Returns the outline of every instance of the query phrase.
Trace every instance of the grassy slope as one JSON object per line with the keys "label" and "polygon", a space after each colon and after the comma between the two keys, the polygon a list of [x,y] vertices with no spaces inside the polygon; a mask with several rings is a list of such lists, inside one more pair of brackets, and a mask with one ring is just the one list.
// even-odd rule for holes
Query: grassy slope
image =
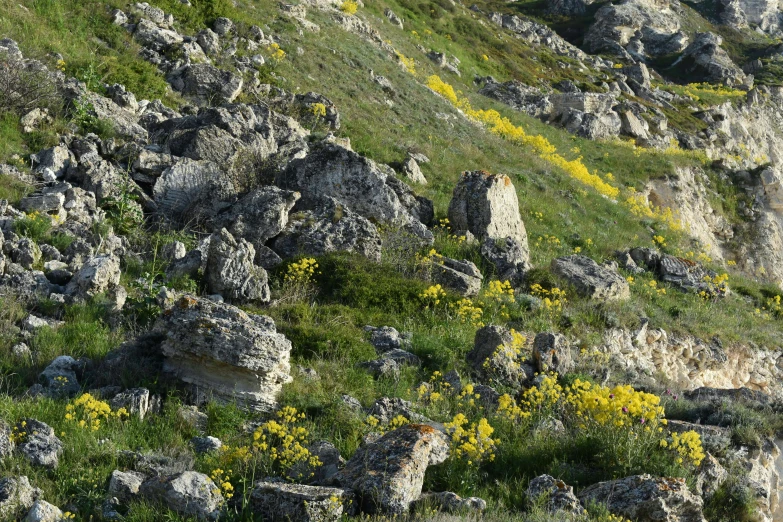
{"label": "grassy slope", "polygon": [[[612,172],[619,183],[641,188],[646,180],[673,174],[676,167],[696,164],[692,158],[634,154],[628,147],[579,139],[478,96],[471,78],[491,74],[502,81],[513,77],[531,84],[560,72],[545,67],[555,61],[545,52],[531,49],[508,35],[501,35],[476,13],[445,3],[369,2],[362,12],[404,55],[416,58],[417,76],[409,75],[386,54],[358,37],[335,28],[329,17],[313,11],[310,18],[322,25],[321,33],[299,35],[290,21],[277,15],[276,1],[249,1],[253,8],[235,11],[218,2],[196,2],[197,8],[190,11],[171,0],[154,2],[177,15],[192,34],[217,13],[260,26],[279,37],[288,56],[274,71],[285,89],[322,92],[338,104],[345,124],[341,134],[351,138],[355,150],[381,162],[401,161],[409,149],[423,152],[433,160],[422,168],[431,184],[416,189],[435,201],[438,217],[444,217],[452,189],[462,170],[481,169],[509,174],[517,188],[536,266],[546,268],[552,258],[578,248],[598,260],[620,248],[650,244],[653,233],[665,233],[672,247],[690,248],[687,240],[631,215],[622,205],[606,200],[526,150],[502,140],[458,116],[444,122],[436,113],[456,114],[452,107],[421,84],[429,74],[436,73],[470,98],[475,107],[494,108],[531,133],[544,135],[568,158],[581,155],[591,171]],[[387,252],[387,262],[379,266],[344,255],[320,259],[322,273],[315,282],[320,291],[314,303],[304,301],[265,310],[294,343],[294,363],[316,368],[320,381],[304,381],[294,369],[295,382],[284,389],[283,402],[307,411],[315,436],[329,438],[347,455],[355,449],[365,428],[336,404],[339,393],[351,393],[367,405],[382,395],[411,397],[410,390],[433,371],[457,368],[465,375],[464,354],[470,349],[475,328],[455,320],[447,310],[424,312],[417,296],[427,285],[410,275],[397,273],[393,253]],[[123,2],[23,0],[0,0],[0,34],[18,40],[27,54],[53,62],[47,52],[62,53],[69,74],[125,84],[140,97],[160,97],[177,104],[157,72],[134,55],[138,50],[122,29],[108,25],[108,13]],[[64,432],[68,449],[58,472],[47,473],[29,468],[19,458],[2,462],[5,469],[30,475],[52,503],[76,502],[84,515],[100,503],[108,474],[119,465],[112,449],[183,448],[193,432],[174,417],[175,397],[160,419],[110,426],[98,436],[82,433],[63,422],[63,401],[14,401],[0,400],[0,417],[15,420],[23,415],[40,418]],[[516,309],[510,324],[526,331],[563,330],[587,346],[599,338],[609,313],[631,328],[645,315],[657,326],[707,337],[717,334],[727,341],[752,340],[773,345],[779,342],[778,324],[752,316],[754,306],[737,296],[715,304],[671,290],[666,296],[652,296],[638,280],[630,302],[598,309],[570,294],[565,323],[559,315]],[[495,466],[471,483],[449,484],[463,494],[481,494],[497,509],[525,506],[520,490],[533,473],[556,470],[558,460],[589,461],[589,451],[570,440],[515,443],[501,461],[514,466]],[[37,359],[21,364],[4,356],[5,386],[16,392],[32,384],[37,373],[53,356],[65,353],[99,358],[120,342],[123,332],[111,332],[95,309],[68,309],[66,330],[39,333],[30,345],[41,351]],[[405,370],[399,381],[373,380],[353,364],[374,357],[361,329],[365,324],[390,325],[413,333],[413,351],[425,361],[422,370]],[[247,437],[236,432],[246,416],[229,408],[211,408],[209,432],[237,445]],[[0,156],[35,151],[40,142],[26,143],[12,121],[3,120]],[[437,70],[415,48],[416,43],[459,57],[462,79]],[[475,249],[456,244],[440,233],[436,248],[446,254],[480,260]],[[386,95],[370,80],[369,69],[390,79],[397,90],[390,107]],[[381,22],[386,5],[406,19],[405,32]],[[24,313],[5,304],[10,325]],[[749,293],[762,297],[757,282],[742,281]],[[138,510],[134,520],[155,519],[155,511]],[[557,236],[561,244],[537,243],[538,236]],[[569,69],[564,74],[579,82],[591,80]],[[214,463],[201,458],[198,468],[209,472]],[[2,338],[3,353],[7,353],[13,338]],[[167,389],[155,381],[146,384],[158,392]],[[99,437],[111,439],[109,445],[98,445]],[[140,274],[149,267],[126,267]],[[442,485],[442,478],[431,478],[431,485]]]}

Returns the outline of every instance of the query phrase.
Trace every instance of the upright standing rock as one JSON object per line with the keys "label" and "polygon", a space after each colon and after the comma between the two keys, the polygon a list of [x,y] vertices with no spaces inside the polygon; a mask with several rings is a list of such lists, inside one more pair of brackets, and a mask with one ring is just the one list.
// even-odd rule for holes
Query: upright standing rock
{"label": "upright standing rock", "polygon": [[219,294],[227,300],[241,302],[255,301],[266,302],[271,298],[266,270],[254,264],[255,254],[255,248],[247,241],[243,239],[236,240],[226,229],[222,229],[211,236],[205,279],[210,292]]}
{"label": "upright standing rock", "polygon": [[234,306],[188,296],[184,296],[162,315],[155,328],[166,336],[161,350],[166,358],[164,368],[193,386],[197,399],[201,402],[214,398],[240,404],[256,411],[271,411],[277,406],[276,398],[284,383],[290,382],[290,357],[291,343],[284,335],[277,333],[273,321],[267,317],[247,314]]}
{"label": "upright standing rock", "polygon": [[519,212],[518,198],[511,180],[505,175],[495,175],[482,171],[464,172],[453,192],[453,196],[447,212],[453,230],[462,233],[468,231],[481,240],[488,237],[500,239],[511,237],[519,243],[526,253],[528,251],[527,234]]}

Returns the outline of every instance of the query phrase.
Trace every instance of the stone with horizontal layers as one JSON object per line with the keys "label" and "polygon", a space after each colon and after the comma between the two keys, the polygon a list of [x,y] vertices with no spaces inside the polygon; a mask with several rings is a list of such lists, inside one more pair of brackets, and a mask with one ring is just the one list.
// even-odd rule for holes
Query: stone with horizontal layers
{"label": "stone with horizontal layers", "polygon": [[607,300],[623,300],[630,297],[630,287],[627,281],[614,269],[600,265],[588,257],[580,255],[573,255],[554,259],[550,265],[553,273],[567,280],[581,296],[592,299]]}
{"label": "stone with horizontal layers", "polygon": [[299,521],[304,522],[339,522],[346,515],[353,514],[354,508],[354,494],[349,490],[337,488],[284,483],[258,481],[250,494],[250,505],[254,514],[259,515],[264,521],[277,522]]}
{"label": "stone with horizontal layers", "polygon": [[154,329],[166,336],[161,349],[165,357],[164,368],[191,385],[199,402],[206,402],[212,398],[235,403],[254,411],[273,411],[277,404],[277,396],[283,384],[290,381],[290,360],[291,343],[285,336],[277,332],[273,321],[267,317],[248,314],[229,304],[213,302],[207,299],[184,296],[162,314]]}

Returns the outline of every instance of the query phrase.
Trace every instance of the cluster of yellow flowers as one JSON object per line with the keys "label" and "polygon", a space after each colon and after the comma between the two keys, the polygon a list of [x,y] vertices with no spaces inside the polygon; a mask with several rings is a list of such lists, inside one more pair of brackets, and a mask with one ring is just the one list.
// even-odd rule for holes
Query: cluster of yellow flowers
{"label": "cluster of yellow flowers", "polygon": [[706,94],[716,95],[729,98],[739,98],[748,95],[745,91],[734,89],[721,85],[714,85],[707,83],[689,83],[684,90],[685,95],[697,102]]}
{"label": "cluster of yellow flowers", "polygon": [[407,57],[399,51],[395,50],[395,54],[399,62],[404,69],[410,74],[415,76],[416,74],[415,63],[415,59]]}
{"label": "cluster of yellow flowers", "polygon": [[591,173],[579,157],[573,160],[568,160],[558,153],[556,147],[549,142],[545,137],[538,135],[532,136],[527,134],[524,129],[513,124],[509,119],[502,116],[495,110],[474,110],[467,98],[460,98],[451,85],[445,82],[438,75],[432,75],[427,80],[427,86],[465,113],[467,117],[487,126],[490,132],[514,143],[530,147],[545,161],[564,170],[568,175],[584,184],[593,188],[601,194],[611,198],[616,198],[619,194],[619,189],[607,183],[596,173]]}
{"label": "cluster of yellow flowers", "polygon": [[267,46],[267,50],[270,54],[270,58],[277,63],[281,62],[285,58],[286,54],[284,50],[280,46],[280,45],[274,42]]}
{"label": "cluster of yellow flowers", "polygon": [[349,15],[354,15],[358,10],[359,4],[354,0],[344,0],[341,5],[340,8],[341,11]]}
{"label": "cluster of yellow flowers", "polygon": [[549,248],[553,247],[558,248],[561,244],[561,240],[553,235],[548,235],[546,234],[542,236],[538,236],[536,243],[536,247],[539,248],[543,245],[547,246]]}
{"label": "cluster of yellow flowers", "polygon": [[305,463],[313,467],[319,466],[321,463],[317,456],[312,456],[307,448],[309,432],[304,426],[299,425],[305,418],[304,413],[299,413],[294,407],[286,406],[276,413],[277,420],[269,420],[256,429],[253,435],[253,448],[269,458],[273,464],[278,464],[285,474],[293,465],[300,463]]}
{"label": "cluster of yellow flowers", "polygon": [[473,384],[469,383],[463,386],[462,389],[458,395],[457,398],[460,405],[465,406],[471,407],[475,406],[475,400],[480,399],[482,395],[475,393],[475,389]]}
{"label": "cluster of yellow flowers", "polygon": [[666,246],[666,238],[660,235],[654,235],[652,238],[653,243],[655,246],[664,247]]}
{"label": "cluster of yellow flowers", "polygon": [[[665,287],[658,287],[658,281],[654,280],[651,280],[647,282],[647,284],[642,286],[644,293],[649,297],[657,295],[666,295],[667,291]],[[629,283],[633,284],[633,279],[631,276]]]}
{"label": "cluster of yellow flowers", "polygon": [[671,443],[665,439],[661,439],[660,444],[661,447],[670,449],[678,454],[677,463],[689,462],[695,466],[699,466],[702,461],[706,456],[704,452],[699,434],[692,430],[681,433],[671,433]]}
{"label": "cluster of yellow flowers", "polygon": [[450,383],[444,381],[441,371],[435,371],[430,378],[429,382],[421,384],[417,390],[418,400],[432,404],[436,403],[443,400],[443,396],[442,392],[444,388],[448,389],[451,387]]}
{"label": "cluster of yellow flowers", "polygon": [[651,429],[657,428],[661,424],[665,425],[664,409],[660,404],[660,398],[653,394],[637,391],[629,385],[618,385],[611,388],[576,379],[571,386],[566,388],[565,402],[584,425],[591,423],[601,426],[630,427],[641,424]]}
{"label": "cluster of yellow flowers", "polygon": [[495,302],[502,304],[509,302],[514,304],[515,300],[514,291],[509,281],[492,280],[488,285],[484,293],[484,297]]}
{"label": "cluster of yellow flowers", "polygon": [[398,415],[393,418],[386,424],[382,424],[378,418],[369,414],[365,421],[365,423],[370,430],[383,434],[408,424],[410,424],[410,420],[406,417],[402,415]]}
{"label": "cluster of yellow flowers", "polygon": [[462,323],[469,323],[478,329],[485,325],[482,321],[483,309],[468,298],[464,298],[450,305],[456,315]]}
{"label": "cluster of yellow flowers", "polygon": [[423,291],[419,296],[422,301],[426,307],[432,307],[436,306],[440,303],[441,299],[445,298],[446,294],[441,285],[437,283],[436,285],[432,285]]}
{"label": "cluster of yellow flowers", "polygon": [[627,187],[627,195],[624,204],[634,216],[655,220],[665,225],[671,230],[676,231],[683,230],[684,227],[681,221],[669,207],[657,207],[651,206],[648,200],[644,195],[639,193],[632,187]]}
{"label": "cluster of yellow flowers", "polygon": [[102,420],[117,419],[121,420],[129,417],[128,411],[123,407],[113,412],[108,403],[97,399],[88,393],[84,393],[66,406],[65,420],[76,423],[79,427],[96,431],[100,429]]}
{"label": "cluster of yellow flowers", "polygon": [[469,466],[477,466],[484,460],[494,461],[496,448],[501,442],[497,439],[491,439],[494,429],[485,418],[481,418],[477,423],[470,423],[467,417],[461,413],[457,413],[451,421],[443,424],[450,433],[455,456],[466,461]]}
{"label": "cluster of yellow flowers", "polygon": [[545,310],[550,313],[556,314],[562,312],[563,307],[567,304],[566,292],[556,287],[548,290],[543,287],[537,283],[530,286],[530,294],[540,299],[541,299]]}
{"label": "cluster of yellow flowers", "polygon": [[19,424],[14,426],[10,435],[10,439],[12,443],[17,444],[24,442],[27,436],[27,428],[26,430],[27,422],[24,420],[19,423]]}
{"label": "cluster of yellow flowers", "polygon": [[233,473],[231,469],[226,472],[218,467],[210,473],[210,477],[216,485],[219,493],[221,493],[227,500],[232,498],[234,494],[234,488],[229,480],[229,476]]}
{"label": "cluster of yellow flowers", "polygon": [[310,105],[310,112],[317,118],[321,117],[321,118],[326,116],[326,107],[323,103],[317,102],[319,103],[314,103]]}
{"label": "cluster of yellow flowers", "polygon": [[728,290],[728,281],[729,277],[727,273],[723,273],[712,277],[705,275],[702,281],[707,284],[707,288],[699,292],[700,297],[705,300],[709,300],[719,295],[724,295]]}
{"label": "cluster of yellow flowers", "polygon": [[284,281],[288,283],[299,284],[305,285],[311,283],[318,267],[317,261],[313,258],[304,258],[299,261],[292,263],[287,267],[284,277]]}
{"label": "cluster of yellow flowers", "polygon": [[522,351],[526,342],[525,336],[511,328],[512,342],[509,344],[502,344],[497,347],[490,357],[484,360],[482,366],[485,371],[490,377],[496,372],[517,371],[520,367],[520,359],[522,359]]}

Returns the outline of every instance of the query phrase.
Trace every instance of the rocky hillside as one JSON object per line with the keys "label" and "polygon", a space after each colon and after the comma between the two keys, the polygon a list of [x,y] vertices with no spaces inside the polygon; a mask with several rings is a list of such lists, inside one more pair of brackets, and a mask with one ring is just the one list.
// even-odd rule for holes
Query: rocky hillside
{"label": "rocky hillside", "polygon": [[217,520],[318,521],[359,520],[655,522],[742,522],[783,520],[779,505],[780,433],[783,428],[783,13],[775,1],[571,0],[534,1],[272,0],[0,0],[0,519],[29,521],[98,520]]}

